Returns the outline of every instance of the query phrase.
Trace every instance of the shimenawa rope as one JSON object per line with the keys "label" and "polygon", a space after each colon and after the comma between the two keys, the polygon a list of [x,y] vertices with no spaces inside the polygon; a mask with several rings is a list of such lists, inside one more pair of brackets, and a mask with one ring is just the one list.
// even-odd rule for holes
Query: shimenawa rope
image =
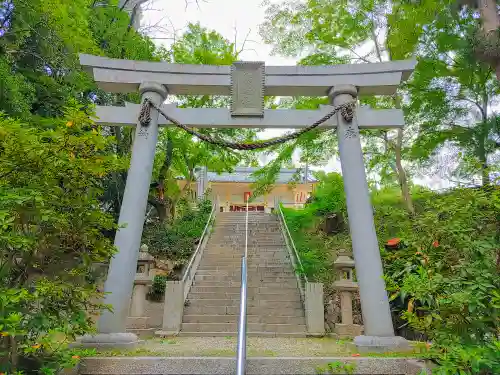
{"label": "shimenawa rope", "polygon": [[141,126],[145,127],[149,126],[151,120],[150,111],[151,107],[155,109],[171,123],[203,141],[215,145],[232,149],[241,150],[253,150],[265,148],[287,142],[296,139],[302,135],[316,128],[328,120],[339,111],[343,117],[347,122],[351,122],[353,118],[356,102],[352,101],[336,106],[327,114],[309,126],[298,131],[287,134],[283,136],[267,140],[250,143],[231,142],[200,133],[194,129],[182,124],[178,121],[170,116],[162,109],[147,98],[143,102],[139,116],[139,122]]}

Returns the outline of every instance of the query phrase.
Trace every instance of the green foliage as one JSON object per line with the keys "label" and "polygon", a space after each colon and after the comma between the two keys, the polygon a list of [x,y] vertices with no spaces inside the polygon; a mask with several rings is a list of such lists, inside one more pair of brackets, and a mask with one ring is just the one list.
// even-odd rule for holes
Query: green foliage
{"label": "green foliage", "polygon": [[[189,196],[188,192],[196,178],[196,171],[201,167],[206,167],[213,171],[220,172],[232,170],[240,161],[251,159],[248,154],[215,146],[195,140],[192,136],[183,131],[176,128],[163,128],[160,132],[153,176],[153,181],[157,181],[154,187],[161,186],[161,194],[157,194],[159,189],[151,190],[151,201],[161,222],[174,220],[176,207],[180,200]],[[164,51],[164,58],[174,63],[193,64],[229,65],[238,60],[239,51],[235,50],[235,45],[218,33],[207,29],[197,24],[189,23],[186,30],[172,46],[169,51]],[[180,107],[199,108],[208,108],[229,107],[229,100],[228,96],[188,95],[176,97]],[[256,133],[255,129],[230,128],[226,129],[200,129],[201,132],[217,138],[227,138],[233,141],[248,141],[254,139]],[[178,181],[181,176],[186,182],[183,188],[179,188]],[[167,214],[162,214],[167,210],[171,211]]]}
{"label": "green foliage", "polygon": [[490,183],[489,173],[493,165],[493,157],[498,149],[499,131],[497,124],[497,116],[491,106],[498,98],[499,89],[498,81],[490,67],[476,58],[471,49],[470,40],[476,31],[477,21],[472,12],[462,12],[459,17],[445,7],[436,19],[425,26],[426,30],[419,38],[419,61],[412,80],[407,84],[409,102],[406,106],[407,122],[418,124],[419,131],[414,140],[410,156],[427,165],[436,154],[446,152],[450,159],[454,159],[458,161],[439,166],[447,171],[449,177],[468,182],[480,180],[484,186]]}
{"label": "green foliage", "polygon": [[2,155],[0,159],[0,327],[1,371],[34,370],[43,367],[46,374],[72,363],[66,349],[67,342],[92,330],[91,314],[103,307],[97,301],[100,296],[92,279],[95,264],[107,262],[115,249],[104,233],[115,228],[112,217],[100,211],[98,198],[102,193],[102,177],[121,169],[121,161],[109,151],[112,139],[102,137],[78,106],[64,108],[65,119],[53,120],[51,128],[40,129],[5,117],[0,118],[0,147]]}
{"label": "green foliage", "polygon": [[153,280],[150,292],[148,294],[148,298],[155,301],[160,301],[163,297],[165,293],[166,287],[166,283],[169,278],[168,276],[164,275],[156,275]]}
{"label": "green foliage", "polygon": [[500,278],[497,263],[500,256],[498,252],[498,209],[500,194],[499,190],[487,191],[476,189],[458,189],[438,196],[428,192],[417,198],[421,207],[416,217],[410,222],[399,217],[384,216],[384,221],[391,221],[394,229],[399,220],[397,236],[403,239],[407,247],[398,251],[383,254],[388,288],[392,299],[401,310],[402,317],[415,329],[426,334],[433,342],[431,355],[441,365],[438,374],[454,374],[458,372],[466,374],[497,374],[500,364],[498,359],[499,303]]}
{"label": "green foliage", "polygon": [[202,201],[197,210],[188,209],[185,213],[171,224],[167,226],[160,223],[154,223],[146,226],[143,235],[143,242],[148,245],[149,251],[154,256],[183,264],[188,260],[193,253],[196,243],[200,238],[209,216],[212,208],[210,201]]}
{"label": "green foliage", "polygon": [[303,271],[309,278],[323,282],[327,284],[335,278],[331,271],[335,253],[335,249],[340,249],[344,243],[349,243],[350,239],[346,232],[333,237],[328,236],[318,228],[323,220],[323,215],[329,213],[340,213],[345,214],[345,198],[342,179],[340,175],[336,173],[327,174],[319,173],[316,175],[320,180],[312,196],[311,203],[307,204],[303,210],[299,210],[283,208],[283,213],[304,267]]}
{"label": "green foliage", "polygon": [[317,374],[344,374],[353,375],[356,368],[356,363],[347,363],[340,361],[335,361],[327,364],[326,366],[317,368],[316,371]]}
{"label": "green foliage", "polygon": [[[399,189],[395,187],[373,192],[372,197],[376,227],[383,259],[386,283],[395,317],[432,341],[432,345],[426,356],[439,364],[435,374],[451,375],[460,374],[495,374],[499,372],[500,361],[498,356],[500,317],[498,312],[500,304],[500,275],[498,267],[500,256],[498,249],[499,237],[498,227],[500,207],[500,189],[455,189],[439,194],[426,189],[414,189],[412,195],[415,205],[415,215],[409,216],[400,197]],[[326,289],[332,280],[331,270],[336,251],[341,248],[350,249],[347,233],[340,233],[332,240],[317,229],[322,220],[318,215],[337,210],[342,211],[344,206],[340,175],[322,175],[318,189],[314,192],[312,202],[303,210],[284,210],[286,219],[299,252],[303,257],[307,274],[311,278],[325,282]],[[399,237],[406,246],[396,251],[385,251],[384,246],[386,240]],[[332,187],[332,182],[338,186]]]}

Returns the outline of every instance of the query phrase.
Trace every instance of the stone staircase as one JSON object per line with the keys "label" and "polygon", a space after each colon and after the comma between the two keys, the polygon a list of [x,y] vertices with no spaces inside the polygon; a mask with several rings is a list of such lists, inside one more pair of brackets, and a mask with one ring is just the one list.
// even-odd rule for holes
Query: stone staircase
{"label": "stone staircase", "polygon": [[[249,212],[248,261],[248,284],[247,331],[249,336],[277,336],[304,337],[306,333],[304,311],[296,279],[282,235],[279,221],[274,215],[257,212]],[[213,232],[208,242],[197,271],[185,305],[180,336],[237,336],[237,323],[239,311],[241,271],[241,259],[244,251],[245,239],[245,212],[236,213],[218,213]]]}

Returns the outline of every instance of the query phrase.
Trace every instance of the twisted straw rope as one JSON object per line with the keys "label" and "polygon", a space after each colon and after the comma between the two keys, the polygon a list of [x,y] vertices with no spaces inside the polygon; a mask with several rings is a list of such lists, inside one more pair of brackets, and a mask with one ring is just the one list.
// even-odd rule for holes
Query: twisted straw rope
{"label": "twisted straw rope", "polygon": [[328,120],[333,116],[340,111],[345,121],[351,122],[354,116],[355,101],[351,101],[334,107],[331,111],[311,125],[298,131],[287,134],[283,136],[267,140],[250,143],[232,142],[215,138],[211,136],[203,134],[181,123],[167,114],[166,112],[148,98],[143,102],[139,116],[139,123],[144,127],[149,126],[151,120],[150,109],[154,107],[165,119],[181,129],[203,141],[218,146],[238,150],[252,150],[261,149],[280,144],[296,139],[302,135],[316,128]]}

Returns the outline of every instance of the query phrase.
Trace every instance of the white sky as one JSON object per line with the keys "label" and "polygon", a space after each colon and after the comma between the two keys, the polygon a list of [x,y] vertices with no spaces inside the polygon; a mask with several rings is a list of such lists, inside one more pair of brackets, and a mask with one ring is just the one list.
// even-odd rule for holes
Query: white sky
{"label": "white sky", "polygon": [[[229,40],[236,41],[237,48],[240,49],[246,38],[245,48],[241,55],[241,60],[265,61],[266,65],[295,65],[297,60],[276,56],[270,56],[271,46],[264,44],[258,33],[259,25],[264,21],[265,13],[265,7],[261,5],[263,0],[199,0],[197,5],[195,0],[152,0],[146,4],[141,23],[144,28],[150,25],[157,25],[154,32],[148,32],[149,35],[166,39],[155,39],[155,43],[168,45],[172,43],[174,35],[180,36],[185,29],[188,23],[199,23],[204,27],[216,31]],[[449,183],[436,176],[420,179],[415,179],[415,182],[438,189],[448,187]],[[340,162],[334,159],[329,162],[327,166],[319,169],[327,171],[340,171]],[[261,133],[260,138],[269,138],[282,134],[283,130],[270,129]],[[271,2],[279,2],[279,0],[271,0]]]}

